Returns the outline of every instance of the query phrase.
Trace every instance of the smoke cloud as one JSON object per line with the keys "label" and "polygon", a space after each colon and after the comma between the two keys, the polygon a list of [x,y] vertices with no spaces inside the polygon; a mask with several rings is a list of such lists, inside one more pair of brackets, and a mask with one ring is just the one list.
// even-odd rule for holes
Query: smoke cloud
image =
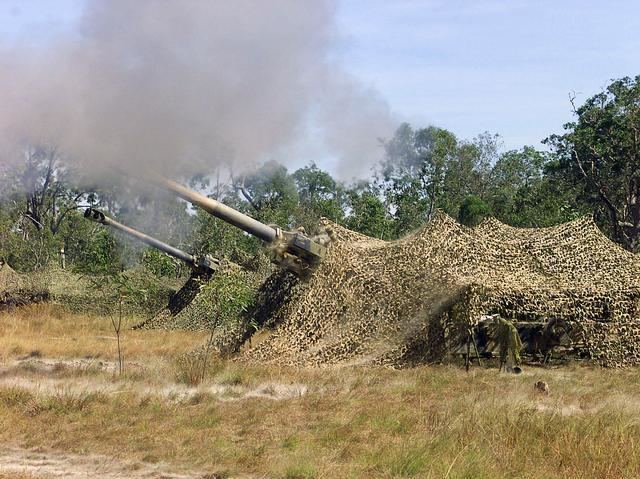
{"label": "smoke cloud", "polygon": [[305,155],[304,142],[313,133],[313,141],[322,143],[326,155],[338,158],[337,173],[343,177],[366,174],[373,160],[380,156],[378,137],[389,137],[396,125],[387,105],[374,91],[369,91],[329,60],[331,52],[340,38],[334,22],[336,5],[330,0],[281,0],[266,2],[259,0],[89,0],[76,30],[38,47],[26,44],[0,48],[0,161],[8,162],[10,148],[26,144],[56,145],[75,165],[100,172],[114,166],[136,174],[153,171],[171,175],[211,173],[215,167],[228,162],[238,169],[272,158],[287,164],[295,159],[278,156],[289,150]]}

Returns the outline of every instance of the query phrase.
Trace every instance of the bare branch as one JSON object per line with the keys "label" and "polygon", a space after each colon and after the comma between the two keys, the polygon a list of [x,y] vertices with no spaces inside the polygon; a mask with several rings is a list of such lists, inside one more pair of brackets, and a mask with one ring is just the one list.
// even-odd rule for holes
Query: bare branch
{"label": "bare branch", "polygon": [[236,190],[240,191],[243,196],[256,211],[260,211],[260,207],[251,195],[246,188],[245,183],[245,178],[243,175],[241,178],[241,182],[236,180],[232,173],[231,177],[233,186]]}
{"label": "bare branch", "polygon": [[32,214],[27,213],[23,213],[23,217],[24,217],[31,221],[36,227],[39,231],[43,229],[44,228],[43,224],[31,215]]}

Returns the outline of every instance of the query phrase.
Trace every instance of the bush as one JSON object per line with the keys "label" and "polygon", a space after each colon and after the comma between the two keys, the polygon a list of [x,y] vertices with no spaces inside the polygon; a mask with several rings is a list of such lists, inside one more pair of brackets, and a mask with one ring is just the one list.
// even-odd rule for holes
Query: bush
{"label": "bush", "polygon": [[474,195],[471,195],[466,197],[459,209],[458,219],[461,224],[471,227],[478,225],[485,217],[491,214],[490,206],[480,198]]}
{"label": "bush", "polygon": [[176,263],[171,257],[153,248],[149,248],[144,251],[142,258],[142,263],[144,267],[157,277],[173,277],[177,276],[178,270]]}

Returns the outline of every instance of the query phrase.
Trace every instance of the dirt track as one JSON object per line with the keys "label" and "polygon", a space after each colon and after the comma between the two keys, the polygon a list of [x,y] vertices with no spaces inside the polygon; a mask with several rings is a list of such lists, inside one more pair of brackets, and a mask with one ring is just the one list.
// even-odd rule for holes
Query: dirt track
{"label": "dirt track", "polygon": [[83,479],[90,477],[99,477],[103,479],[120,479],[124,478],[141,479],[214,479],[222,476],[200,472],[174,471],[168,465],[160,463],[153,464],[149,463],[125,461],[118,459],[117,455],[113,457],[93,454],[83,455],[41,450],[33,450],[12,446],[0,445],[0,473],[24,474],[36,478],[48,478]]}
{"label": "dirt track", "polygon": [[[117,364],[111,361],[84,359],[70,360],[38,357],[19,359],[0,365],[0,387],[15,387],[45,396],[76,395],[90,393],[114,394],[131,393],[141,396],[156,396],[168,401],[181,402],[203,393],[222,401],[236,401],[253,398],[283,400],[307,394],[307,387],[302,384],[263,383],[256,387],[240,385],[206,384],[199,387],[192,387],[181,384],[152,384],[127,380],[113,380]],[[40,448],[31,449],[12,444],[0,444],[0,477],[21,477],[38,479],[59,478],[77,479],[91,477],[111,479],[119,478],[172,479],[215,479],[223,476],[201,471],[178,470],[160,462],[128,461],[119,458],[117,452],[112,456],[92,454],[77,454]],[[138,363],[128,363],[129,368],[144,371],[144,366]],[[64,375],[74,372],[92,372],[71,378]]]}
{"label": "dirt track", "polygon": [[[174,383],[156,385],[137,381],[121,380],[114,381],[112,375],[116,370],[116,362],[81,359],[70,360],[47,358],[27,358],[4,364],[0,363],[0,387],[18,387],[39,394],[76,394],[93,393],[116,394],[130,392],[143,396],[154,396],[173,401],[180,402],[198,394],[208,394],[221,401],[235,401],[253,398],[261,398],[275,400],[284,400],[305,396],[308,392],[308,387],[303,384],[285,384],[277,382],[265,382],[253,387],[241,385],[211,383],[195,387]],[[84,371],[91,370],[97,373],[104,372],[108,375],[93,374],[70,378],[56,375],[61,371],[71,371]],[[128,366],[144,372],[144,366],[131,362]]]}

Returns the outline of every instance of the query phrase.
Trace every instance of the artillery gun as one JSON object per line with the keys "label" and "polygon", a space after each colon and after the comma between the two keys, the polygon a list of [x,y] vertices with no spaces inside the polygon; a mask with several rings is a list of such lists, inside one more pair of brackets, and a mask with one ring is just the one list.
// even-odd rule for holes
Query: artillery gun
{"label": "artillery gun", "polygon": [[161,251],[188,264],[193,270],[199,273],[210,274],[221,268],[221,261],[208,255],[200,256],[190,254],[127,226],[107,216],[99,210],[92,208],[87,208],[84,213],[84,217],[95,222],[112,227]]}
{"label": "artillery gun", "polygon": [[310,273],[322,260],[326,254],[326,247],[327,239],[310,238],[302,231],[285,231],[277,226],[267,225],[224,204],[192,190],[174,181],[164,178],[160,178],[156,181],[162,186],[174,193],[179,197],[204,210],[210,214],[262,240],[272,252],[272,262],[300,276],[304,276]]}

